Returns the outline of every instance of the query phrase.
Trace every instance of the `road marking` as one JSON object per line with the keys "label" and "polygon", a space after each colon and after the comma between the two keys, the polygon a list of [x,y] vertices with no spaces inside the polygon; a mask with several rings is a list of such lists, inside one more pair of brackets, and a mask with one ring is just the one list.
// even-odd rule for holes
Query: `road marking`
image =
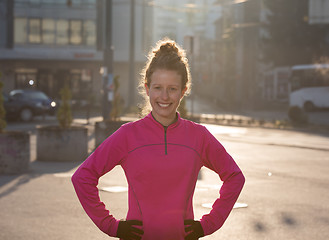
{"label": "road marking", "polygon": [[74,173],[68,173],[70,172],[66,173],[55,173],[54,175],[55,177],[64,178],[71,178],[73,174]]}
{"label": "road marking", "polygon": [[213,190],[220,190],[220,189],[222,185],[223,184],[198,184],[197,188],[205,188]]}
{"label": "road marking", "polygon": [[[233,209],[243,208],[247,208],[248,206],[248,204],[244,203],[235,203]],[[202,207],[212,209],[212,207],[213,203],[206,203],[202,204]]]}
{"label": "road marking", "polygon": [[247,128],[239,127],[232,127],[222,126],[211,124],[203,124],[208,130],[209,131],[214,135],[219,134],[224,134],[240,136],[246,134],[247,130]]}
{"label": "road marking", "polygon": [[126,192],[128,191],[128,187],[116,186],[113,186],[109,187],[104,187],[98,188],[101,190],[106,192],[117,193]]}

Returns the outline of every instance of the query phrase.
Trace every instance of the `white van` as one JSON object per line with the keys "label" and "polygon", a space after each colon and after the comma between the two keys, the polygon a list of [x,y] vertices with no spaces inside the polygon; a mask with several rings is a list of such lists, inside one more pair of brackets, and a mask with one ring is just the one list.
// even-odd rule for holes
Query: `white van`
{"label": "white van", "polygon": [[307,111],[311,111],[318,108],[329,108],[329,87],[310,87],[306,88],[302,88],[298,90],[291,92],[290,97],[290,106],[297,106]]}
{"label": "white van", "polygon": [[292,67],[290,82],[291,89],[289,98],[290,108],[295,106],[303,109],[307,111],[311,111],[320,108],[329,108],[329,64],[309,64],[307,65],[297,65]]}

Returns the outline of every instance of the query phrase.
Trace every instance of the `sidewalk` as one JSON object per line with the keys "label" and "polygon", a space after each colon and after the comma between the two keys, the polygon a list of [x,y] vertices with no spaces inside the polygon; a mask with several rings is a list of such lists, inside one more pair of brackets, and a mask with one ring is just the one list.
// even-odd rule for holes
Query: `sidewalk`
{"label": "sidewalk", "polygon": [[[232,112],[224,111],[215,105],[203,99],[196,98],[193,104],[194,114],[201,117],[201,123],[207,126],[207,128],[221,140],[228,141],[245,142],[266,145],[293,147],[329,151],[329,111],[325,112],[319,112],[309,113],[310,126],[302,127],[296,127],[280,125],[283,122],[288,121],[288,116],[286,111],[260,111],[242,110],[238,112]],[[192,104],[191,99],[187,99],[186,107],[191,110]],[[283,130],[289,130],[289,135],[285,134]],[[258,125],[261,121],[265,122],[261,125]],[[262,130],[266,128],[266,133]],[[228,119],[223,121],[222,119]]]}
{"label": "sidewalk", "polygon": [[[287,113],[282,111],[252,111],[230,112],[222,110],[213,104],[203,99],[197,98],[193,104],[193,110],[194,116],[200,118],[200,123],[207,126],[212,133],[224,140],[246,142],[258,144],[269,145],[304,148],[329,151],[329,145],[328,141],[329,131],[329,112],[316,112],[312,113],[314,121],[314,125],[303,127],[287,127],[283,128],[275,124],[275,121],[287,121]],[[76,117],[74,121],[78,124],[86,124],[86,120],[81,114],[80,117]],[[139,118],[133,115],[126,115],[121,118],[127,121],[133,121]],[[98,121],[102,121],[102,116],[94,116],[89,120],[91,125]],[[186,107],[191,115],[191,99],[187,98]],[[264,121],[264,125],[259,125],[251,120],[256,121]],[[290,130],[289,137],[281,130]],[[263,131],[264,127],[267,131],[265,137]],[[253,127],[251,135],[250,132],[249,127]],[[321,125],[316,125],[317,121]],[[313,140],[317,138],[317,143]]]}
{"label": "sidewalk", "polygon": [[[205,100],[197,98],[193,104],[193,110],[194,116],[200,118],[200,123],[206,126],[211,132],[222,140],[260,144],[267,145],[293,147],[329,151],[329,145],[328,141],[329,131],[329,112],[317,112],[313,113],[315,119],[324,125],[313,125],[305,127],[283,127],[275,125],[275,121],[283,121],[287,120],[287,113],[282,111],[246,111],[238,113],[234,112],[223,111],[213,104]],[[93,127],[96,122],[104,120],[101,115],[93,114],[89,119],[87,124],[86,115],[82,112],[75,114],[74,121],[75,124],[88,126],[90,133],[90,140],[93,136]],[[120,117],[126,121],[134,121],[138,119],[137,115],[130,114]],[[191,99],[187,99],[186,106],[191,115]],[[90,149],[93,150],[94,143],[91,139],[90,145]],[[263,125],[258,125],[255,121],[264,121]],[[288,130],[290,133],[288,137],[283,130]],[[264,126],[267,131],[265,136],[263,131]],[[252,132],[250,129],[252,126]]]}
{"label": "sidewalk", "polygon": [[[283,146],[303,148],[308,148],[322,150],[328,150],[329,146],[327,138],[329,135],[329,112],[318,112],[314,114],[323,115],[328,114],[328,118],[323,118],[322,121],[328,121],[328,125],[324,128],[317,126],[298,128],[288,127],[284,127],[284,130],[289,130],[292,137],[287,137],[281,129],[281,126],[277,126],[273,124],[274,120],[279,121],[285,119],[287,113],[283,112],[246,111],[242,113],[223,111],[216,106],[202,99],[195,99],[193,106],[193,112],[195,117],[199,117],[202,124],[207,124],[211,131],[222,140],[248,142],[257,144]],[[56,116],[48,117],[44,120],[40,117],[36,118],[32,123],[25,124],[13,122],[8,124],[7,130],[18,130],[29,131],[32,133],[31,138],[31,144],[32,162],[36,159],[35,147],[36,143],[36,126],[39,125],[57,124]],[[79,125],[87,126],[89,130],[89,151],[91,152],[94,148],[94,123],[104,119],[97,112],[91,113],[88,122],[84,111],[74,111],[74,124]],[[139,119],[137,115],[130,114],[121,117],[123,120],[132,121]],[[313,138],[322,138],[322,144],[314,144]],[[191,100],[187,99],[186,107],[191,112]],[[260,119],[264,120],[263,126],[257,123]],[[267,136],[264,136],[264,126],[267,130]],[[250,127],[252,127],[252,135],[250,132]]]}
{"label": "sidewalk", "polygon": [[[269,129],[255,128],[241,127],[223,126],[211,124],[202,124],[207,127],[209,131],[213,134],[221,141],[239,142],[260,145],[280,146],[284,147],[297,148],[309,149],[325,151],[329,151],[329,134],[310,133],[301,131],[291,130]],[[289,131],[289,134],[286,132]]]}
{"label": "sidewalk", "polygon": [[[313,132],[306,129],[285,129],[285,130],[278,128],[265,128],[266,132],[263,127],[252,127],[252,129],[247,126],[237,126],[217,124],[204,118],[201,124],[207,127],[209,131],[217,137],[222,140],[240,142],[244,142],[265,145],[292,147],[329,151],[329,132],[322,132],[317,131]],[[92,131],[93,124],[97,121],[102,121],[102,117],[97,117],[97,116],[90,119],[90,130]],[[136,120],[139,118],[128,116],[123,116],[121,120],[130,121]],[[75,118],[74,121],[77,124],[85,124],[86,120],[82,118]],[[285,131],[290,131],[288,136]]]}

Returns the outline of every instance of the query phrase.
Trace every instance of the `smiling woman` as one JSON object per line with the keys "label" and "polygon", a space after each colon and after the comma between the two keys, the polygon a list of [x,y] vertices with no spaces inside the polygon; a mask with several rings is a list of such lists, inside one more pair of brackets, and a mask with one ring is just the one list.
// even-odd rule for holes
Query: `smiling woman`
{"label": "smiling woman", "polygon": [[[125,124],[103,142],[86,160],[78,169],[72,177],[72,181],[79,199],[88,215],[101,230],[110,236],[126,240],[196,240],[203,236],[212,234],[222,226],[232,209],[244,184],[244,177],[241,171],[232,158],[214,136],[203,126],[182,118],[177,110],[181,100],[188,91],[191,80],[184,51],[172,40],[163,40],[151,52],[145,68],[142,73],[141,86],[145,91],[145,99],[151,106],[147,116],[139,120]],[[99,178],[113,169],[116,165],[120,165],[124,170],[129,187],[128,191],[129,207],[126,220],[117,220],[105,207],[104,203],[100,202],[99,193],[97,186]],[[202,166],[207,167],[216,172],[223,182],[220,192],[220,196],[212,205],[212,210],[199,220],[194,220],[193,205],[193,196],[199,172]]]}
{"label": "smiling woman", "polygon": [[[173,90],[177,91],[181,95],[178,102],[176,102],[177,106],[174,106],[175,112],[182,98],[182,97],[190,92],[191,79],[188,62],[185,51],[176,43],[168,39],[165,39],[158,42],[156,46],[150,52],[148,56],[148,60],[144,68],[141,73],[141,78],[139,86],[140,93],[144,98],[144,104],[142,107],[142,111],[143,115],[147,115],[150,111],[150,109],[156,107],[152,104],[153,96],[152,94],[152,101],[149,97],[151,98],[149,90],[156,85],[162,85],[156,87],[166,87],[166,89],[162,89],[164,94],[164,90],[168,91],[170,87],[169,80],[175,89],[171,89],[168,96],[161,95],[164,97],[169,97],[173,95]],[[164,103],[169,103],[170,99],[165,100],[161,99]],[[164,82],[166,86],[162,86]]]}

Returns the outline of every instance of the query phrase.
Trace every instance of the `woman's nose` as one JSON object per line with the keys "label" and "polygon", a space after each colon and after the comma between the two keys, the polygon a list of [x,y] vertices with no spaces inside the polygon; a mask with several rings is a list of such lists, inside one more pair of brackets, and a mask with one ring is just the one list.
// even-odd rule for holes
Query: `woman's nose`
{"label": "woman's nose", "polygon": [[163,99],[168,99],[169,98],[169,94],[167,89],[163,89],[161,93],[162,100]]}

